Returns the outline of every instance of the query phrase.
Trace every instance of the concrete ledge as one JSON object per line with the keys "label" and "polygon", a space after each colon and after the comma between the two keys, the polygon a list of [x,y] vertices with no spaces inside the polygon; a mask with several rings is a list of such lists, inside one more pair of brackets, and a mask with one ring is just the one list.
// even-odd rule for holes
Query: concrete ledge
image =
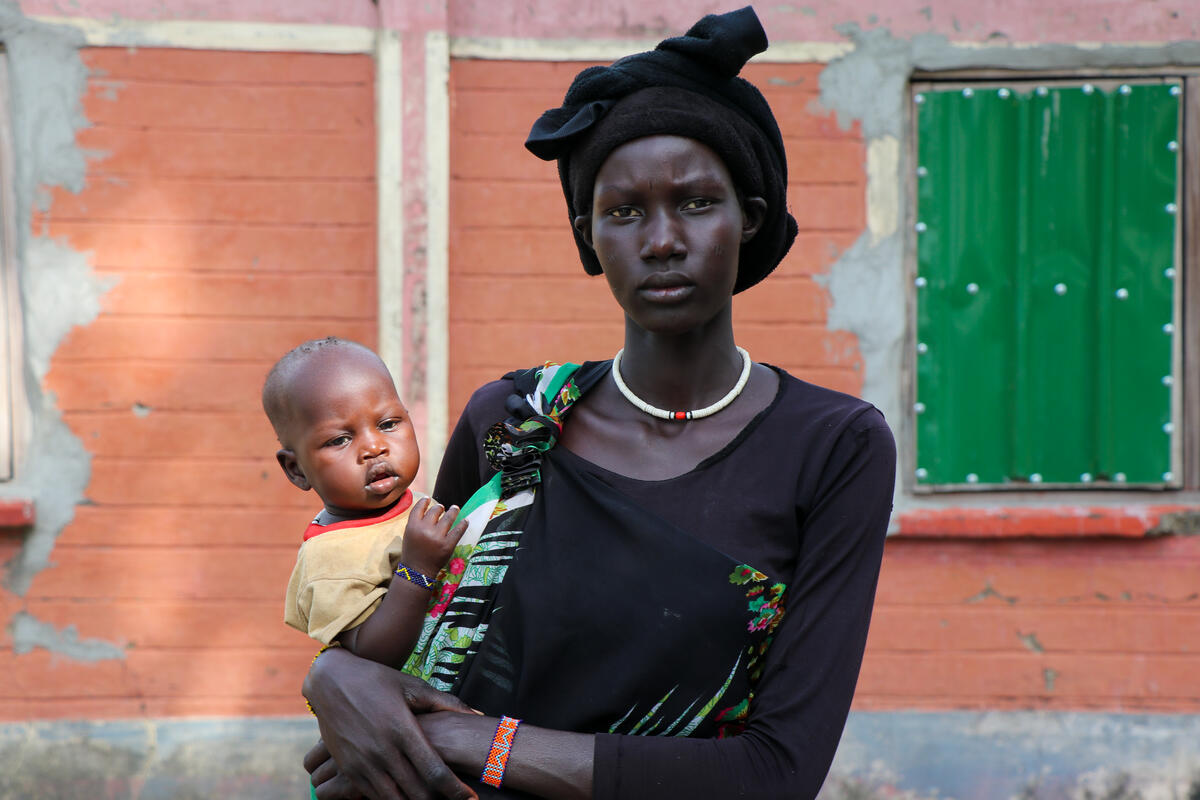
{"label": "concrete ledge", "polygon": [[[1178,800],[1200,797],[1200,715],[1063,712],[892,712],[853,712],[820,800]],[[210,800],[214,798],[245,798],[249,800],[298,800],[307,796],[307,778],[299,761],[318,736],[315,719],[306,717],[20,723],[0,725],[0,800],[51,798],[55,800]]]}
{"label": "concrete ledge", "polygon": [[820,800],[1013,800],[1173,800],[1200,797],[1200,715],[1092,713],[1088,712],[955,712],[933,713],[900,711],[894,712],[853,712]]}
{"label": "concrete ledge", "polygon": [[308,796],[308,781],[300,760],[318,737],[316,721],[310,717],[241,719],[29,723],[0,725],[0,800],[36,798],[134,800],[210,800],[214,798],[244,798],[256,800],[299,800]]}

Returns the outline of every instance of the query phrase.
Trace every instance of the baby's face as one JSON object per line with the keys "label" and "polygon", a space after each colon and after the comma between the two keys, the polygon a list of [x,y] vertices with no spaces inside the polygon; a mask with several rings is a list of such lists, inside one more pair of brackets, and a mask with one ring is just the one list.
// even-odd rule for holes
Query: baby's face
{"label": "baby's face", "polygon": [[419,452],[411,420],[386,372],[370,359],[344,351],[322,354],[297,384],[293,396],[294,422],[293,450],[297,475],[284,468],[297,486],[314,489],[330,512],[345,516],[385,507],[401,497],[414,478],[419,466]]}

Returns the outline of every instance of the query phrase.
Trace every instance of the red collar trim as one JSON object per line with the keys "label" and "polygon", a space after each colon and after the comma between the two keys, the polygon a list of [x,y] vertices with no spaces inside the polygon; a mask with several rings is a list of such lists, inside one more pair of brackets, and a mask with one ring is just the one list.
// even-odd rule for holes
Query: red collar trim
{"label": "red collar trim", "polygon": [[413,503],[413,495],[411,491],[406,489],[401,498],[385,513],[377,516],[343,521],[323,526],[314,522],[309,524],[303,536],[304,541],[326,532],[350,528],[361,527],[387,521],[407,511]]}

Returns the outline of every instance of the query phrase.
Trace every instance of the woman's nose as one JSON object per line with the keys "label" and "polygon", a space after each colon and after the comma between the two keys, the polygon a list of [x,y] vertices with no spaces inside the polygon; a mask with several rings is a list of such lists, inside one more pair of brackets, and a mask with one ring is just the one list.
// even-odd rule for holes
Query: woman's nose
{"label": "woman's nose", "polygon": [[686,246],[683,239],[680,221],[675,215],[665,213],[651,214],[644,225],[645,238],[643,242],[641,255],[643,259],[650,260],[666,261],[686,254]]}

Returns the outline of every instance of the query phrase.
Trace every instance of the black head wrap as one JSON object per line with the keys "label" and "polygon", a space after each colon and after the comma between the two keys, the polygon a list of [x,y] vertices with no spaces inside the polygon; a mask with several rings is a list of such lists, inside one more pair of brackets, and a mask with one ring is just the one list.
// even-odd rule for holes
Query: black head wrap
{"label": "black head wrap", "polygon": [[[703,17],[683,36],[664,40],[654,50],[625,57],[606,67],[589,67],[578,74],[568,90],[561,107],[545,112],[534,124],[525,146],[542,160],[557,160],[570,220],[590,211],[595,175],[610,153],[625,142],[651,135],[676,135],[698,140],[712,149],[725,163],[741,195],[762,197],[768,206],[763,224],[755,236],[741,247],[735,293],[751,287],[772,271],[784,257],[796,236],[797,226],[786,205],[787,169],[782,137],[769,105],[754,85],[736,76],[749,58],[767,48],[766,36],[754,11],[749,6],[734,12]],[[574,233],[585,271],[594,275],[602,271],[593,251],[578,231]]]}

